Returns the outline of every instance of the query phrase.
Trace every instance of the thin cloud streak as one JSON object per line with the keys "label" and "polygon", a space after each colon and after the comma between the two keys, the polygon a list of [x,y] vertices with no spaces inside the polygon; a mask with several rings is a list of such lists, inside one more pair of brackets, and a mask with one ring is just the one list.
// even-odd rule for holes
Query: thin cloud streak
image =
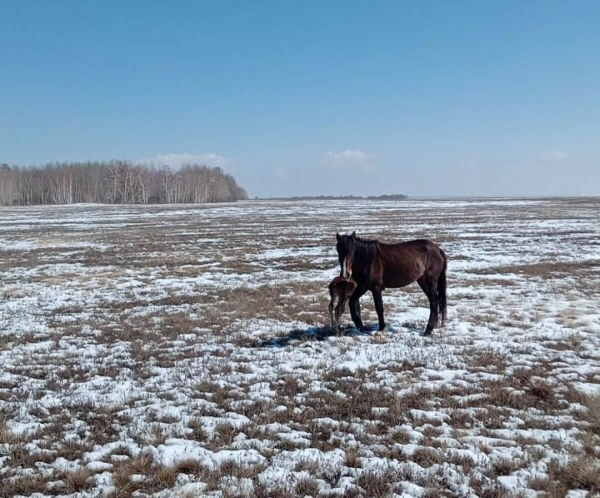
{"label": "thin cloud streak", "polygon": [[183,153],[171,153],[167,154],[159,154],[153,157],[143,159],[142,162],[154,164],[161,166],[163,165],[167,165],[175,169],[177,169],[187,164],[198,164],[213,167],[224,167],[229,164],[227,160],[224,156],[214,153],[203,153],[199,154]]}
{"label": "thin cloud streak", "polygon": [[543,161],[560,161],[568,158],[568,154],[560,150],[553,150],[541,155],[539,159]]}
{"label": "thin cloud streak", "polygon": [[346,149],[342,151],[328,151],[325,155],[324,159],[325,163],[331,167],[336,168],[360,167],[365,168],[371,167],[376,160],[376,157],[368,154],[360,150],[354,149]]}

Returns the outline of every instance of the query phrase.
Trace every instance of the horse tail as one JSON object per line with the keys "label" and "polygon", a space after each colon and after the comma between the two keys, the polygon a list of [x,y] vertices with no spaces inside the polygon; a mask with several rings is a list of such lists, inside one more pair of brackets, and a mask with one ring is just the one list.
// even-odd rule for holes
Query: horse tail
{"label": "horse tail", "polygon": [[440,249],[440,252],[443,258],[443,267],[441,272],[438,278],[437,287],[439,307],[439,313],[441,317],[441,322],[443,326],[446,320],[447,303],[446,288],[446,283],[447,257],[444,251]]}

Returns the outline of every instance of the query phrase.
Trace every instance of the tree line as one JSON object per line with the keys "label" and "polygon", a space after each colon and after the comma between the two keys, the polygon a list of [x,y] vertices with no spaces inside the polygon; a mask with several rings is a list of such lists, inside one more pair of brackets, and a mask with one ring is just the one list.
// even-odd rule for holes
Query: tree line
{"label": "tree line", "polygon": [[27,205],[89,203],[134,204],[205,203],[226,202],[247,199],[246,191],[237,184],[233,176],[224,172],[221,168],[194,164],[187,165],[175,170],[165,165],[134,164],[126,161],[98,162],[52,163],[37,167],[22,167],[0,164],[0,205]]}

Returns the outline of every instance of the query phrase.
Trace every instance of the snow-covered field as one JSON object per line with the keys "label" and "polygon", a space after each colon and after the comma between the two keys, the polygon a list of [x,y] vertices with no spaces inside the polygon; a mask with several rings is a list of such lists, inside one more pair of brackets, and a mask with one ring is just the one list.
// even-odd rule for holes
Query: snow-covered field
{"label": "snow-covered field", "polygon": [[[83,206],[0,209],[0,496],[30,495],[119,496],[366,496],[594,496],[600,490],[600,199],[491,199],[487,200],[415,200],[399,202],[246,202],[228,205],[159,207]],[[438,242],[448,255],[449,322],[429,338],[420,337],[428,316],[427,299],[416,285],[383,293],[388,330],[382,343],[347,326],[345,336],[331,335],[327,327],[328,281],[339,272],[334,247],[336,230],[389,241],[426,237]],[[370,294],[361,300],[367,324],[377,323]]]}

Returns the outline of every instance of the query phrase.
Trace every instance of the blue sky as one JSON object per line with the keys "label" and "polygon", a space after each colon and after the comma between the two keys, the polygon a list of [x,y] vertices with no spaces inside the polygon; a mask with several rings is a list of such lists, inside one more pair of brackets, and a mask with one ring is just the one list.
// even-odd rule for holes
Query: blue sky
{"label": "blue sky", "polygon": [[501,195],[600,194],[600,1],[455,1],[177,1],[1,0],[0,5],[0,163],[35,164],[52,161],[124,158],[129,160],[162,159],[175,165],[191,158],[220,166],[233,173],[252,196],[315,194]]}

